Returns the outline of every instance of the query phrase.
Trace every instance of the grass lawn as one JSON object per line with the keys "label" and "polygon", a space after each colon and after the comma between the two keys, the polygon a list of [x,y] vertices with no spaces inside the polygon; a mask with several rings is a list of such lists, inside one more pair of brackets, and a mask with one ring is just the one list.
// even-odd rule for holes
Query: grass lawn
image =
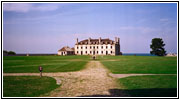
{"label": "grass lawn", "polygon": [[35,76],[4,76],[3,79],[3,96],[6,97],[33,97],[37,96],[36,97],[41,95],[42,94],[49,92],[58,87],[58,85],[56,85],[56,80],[50,77],[42,77],[42,78]]}
{"label": "grass lawn", "polygon": [[122,74],[131,73],[144,73],[161,74],[176,74],[177,72],[177,57],[167,57],[149,56],[105,56],[102,58],[103,57],[99,57],[101,62],[105,66],[113,73],[117,74],[124,73]]}
{"label": "grass lawn", "polygon": [[[166,75],[168,76],[133,76],[125,78],[122,78],[118,80],[118,82],[122,87],[123,85],[123,90],[119,90],[119,91],[123,91],[131,95],[132,96],[144,96],[149,97],[147,96],[153,97],[151,96],[157,97],[155,96],[159,97],[160,96],[165,97],[172,96],[176,97],[177,95],[177,76],[170,76]],[[116,91],[118,91],[117,89]]]}
{"label": "grass lawn", "polygon": [[43,67],[43,72],[62,72],[77,71],[83,69],[88,60],[90,60],[90,57],[88,56],[4,56],[3,59],[3,72],[8,73],[38,73],[38,67],[41,66]]}

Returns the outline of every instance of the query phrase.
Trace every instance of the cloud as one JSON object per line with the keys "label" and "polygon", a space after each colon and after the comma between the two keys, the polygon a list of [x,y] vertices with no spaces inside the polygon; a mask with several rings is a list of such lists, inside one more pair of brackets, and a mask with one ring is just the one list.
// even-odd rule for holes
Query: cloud
{"label": "cloud", "polygon": [[155,31],[158,30],[150,27],[143,27],[129,26],[122,26],[124,27],[120,27],[119,30],[122,31],[126,31],[127,32],[132,31],[136,31],[142,33],[150,33]]}
{"label": "cloud", "polygon": [[161,22],[166,22],[170,20],[166,18],[165,18],[160,19]]}
{"label": "cloud", "polygon": [[3,6],[3,10],[5,11],[9,11],[22,12],[27,12],[32,8],[32,4],[22,3],[4,3]]}
{"label": "cloud", "polygon": [[3,11],[7,11],[18,12],[23,12],[24,13],[30,11],[51,11],[55,10],[59,8],[59,5],[55,4],[38,4],[40,5],[29,3],[3,3]]}
{"label": "cloud", "polygon": [[37,6],[32,8],[32,10],[45,11],[51,11],[55,10],[59,8],[59,5],[55,4],[43,4],[39,6]]}

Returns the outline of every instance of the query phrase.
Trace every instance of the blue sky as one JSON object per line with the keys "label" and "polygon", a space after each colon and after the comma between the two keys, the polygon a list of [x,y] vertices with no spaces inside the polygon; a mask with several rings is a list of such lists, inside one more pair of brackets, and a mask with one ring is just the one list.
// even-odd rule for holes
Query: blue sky
{"label": "blue sky", "polygon": [[11,50],[17,53],[57,53],[58,49],[64,46],[74,47],[77,37],[80,40],[86,39],[90,37],[93,38],[109,38],[113,40],[116,36],[120,38],[121,51],[124,53],[150,53],[150,46],[152,38],[162,38],[166,44],[165,48],[167,52],[177,52],[177,3],[3,3],[3,50]]}

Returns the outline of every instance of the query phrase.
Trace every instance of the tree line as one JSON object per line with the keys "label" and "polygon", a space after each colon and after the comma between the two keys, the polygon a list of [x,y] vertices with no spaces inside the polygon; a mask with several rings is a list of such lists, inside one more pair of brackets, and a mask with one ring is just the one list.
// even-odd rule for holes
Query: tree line
{"label": "tree line", "polygon": [[17,54],[13,51],[11,51],[3,50],[3,55],[15,55]]}

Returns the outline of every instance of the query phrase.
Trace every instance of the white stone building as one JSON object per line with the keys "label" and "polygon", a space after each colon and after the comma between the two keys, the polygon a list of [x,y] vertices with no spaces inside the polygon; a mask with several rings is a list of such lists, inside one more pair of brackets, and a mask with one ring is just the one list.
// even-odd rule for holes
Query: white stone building
{"label": "white stone building", "polygon": [[120,49],[120,39],[116,37],[115,36],[115,41],[108,39],[100,39],[102,38],[97,39],[93,39],[89,38],[90,39],[83,40],[79,42],[78,43],[78,38],[75,45],[75,54],[78,55],[119,55],[121,54]]}
{"label": "white stone building", "polygon": [[59,50],[58,51],[58,55],[74,55],[74,48],[71,48],[67,46],[64,47]]}

